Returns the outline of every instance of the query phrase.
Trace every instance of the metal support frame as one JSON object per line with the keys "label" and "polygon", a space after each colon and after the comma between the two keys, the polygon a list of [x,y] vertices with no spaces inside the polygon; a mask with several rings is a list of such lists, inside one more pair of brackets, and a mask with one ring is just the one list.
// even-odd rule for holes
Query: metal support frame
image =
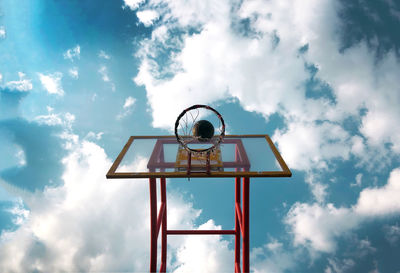
{"label": "metal support frame", "polygon": [[[161,228],[161,259],[160,272],[166,272],[167,242],[167,235],[235,235],[235,252],[234,266],[235,272],[250,272],[249,241],[250,185],[250,177],[290,177],[292,174],[268,135],[226,135],[224,141],[225,144],[235,144],[235,161],[229,162],[223,162],[223,168],[230,169],[235,167],[236,171],[223,170],[210,171],[210,163],[207,161],[207,167],[205,172],[190,172],[190,166],[186,172],[180,171],[166,171],[175,167],[175,162],[166,162],[164,155],[163,144],[177,144],[175,137],[167,136],[131,136],[107,173],[106,178],[149,178],[150,204],[150,272],[156,272],[157,262],[157,240]],[[167,230],[167,212],[166,179],[173,177],[235,177],[235,202],[234,206],[235,216],[235,230]],[[242,138],[265,138],[277,161],[282,169],[282,171],[250,171],[250,162],[242,142]],[[155,139],[156,143],[147,166],[148,171],[142,172],[117,172],[118,167],[131,145],[135,139]],[[157,178],[160,178],[161,204],[159,211],[157,213]],[[189,167],[191,164],[191,157],[189,154],[188,161]],[[241,181],[243,185],[243,193],[241,190]],[[241,194],[243,199],[241,205]],[[240,265],[242,261],[242,269]]]}
{"label": "metal support frame", "polygon": [[[234,206],[235,214],[235,230],[167,230],[167,208],[166,185],[165,178],[160,178],[161,204],[157,213],[157,199],[156,178],[149,178],[150,202],[150,272],[157,272],[157,241],[161,228],[161,263],[159,272],[166,272],[167,250],[167,235],[235,235],[235,256],[234,267],[236,273],[243,272],[250,272],[249,248],[249,203],[250,179],[247,177],[243,178],[235,177],[235,202]],[[243,203],[241,206],[241,181],[243,185],[243,190],[242,195]],[[240,265],[241,251],[242,253],[242,272]],[[240,249],[241,243],[242,238],[242,249]]]}
{"label": "metal support frame", "polygon": [[160,272],[166,272],[166,266],[167,244],[167,213],[166,190],[166,183],[165,178],[161,178],[160,184],[161,198],[161,204],[158,214],[157,211],[157,197],[156,182],[156,178],[149,178],[150,200],[150,261],[150,272],[156,272],[157,260],[157,242],[159,234],[161,227],[161,259]]}

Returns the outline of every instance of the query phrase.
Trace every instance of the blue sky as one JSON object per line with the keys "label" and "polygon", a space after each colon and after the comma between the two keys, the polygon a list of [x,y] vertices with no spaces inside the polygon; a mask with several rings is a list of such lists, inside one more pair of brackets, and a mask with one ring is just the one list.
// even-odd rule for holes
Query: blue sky
{"label": "blue sky", "polygon": [[[398,120],[400,113],[400,3],[392,0],[362,1],[309,0],[305,1],[164,1],[160,0],[80,1],[20,1],[2,0],[0,7],[0,272],[145,272],[148,268],[149,243],[148,186],[146,180],[106,181],[105,173],[130,135],[171,135],[176,116],[186,107],[195,104],[209,104],[222,113],[230,134],[270,134],[294,174],[291,179],[253,179],[251,186],[251,266],[252,272],[399,272],[400,230],[400,124]],[[173,180],[168,181],[169,228],[233,228],[233,184],[229,179],[203,183],[200,179],[189,183]],[[172,272],[233,272],[233,240],[227,237],[187,237],[169,238],[168,269]]]}

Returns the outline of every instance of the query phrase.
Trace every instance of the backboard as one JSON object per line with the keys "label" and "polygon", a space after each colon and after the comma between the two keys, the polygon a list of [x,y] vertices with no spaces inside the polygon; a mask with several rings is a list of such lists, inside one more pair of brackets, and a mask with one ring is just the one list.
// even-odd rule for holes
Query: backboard
{"label": "backboard", "polygon": [[[107,174],[107,178],[145,178],[174,177],[291,177],[291,172],[268,135],[226,135],[223,141],[220,145],[209,158],[209,163],[210,169],[206,170],[206,158],[202,158],[202,155],[197,155],[189,159],[186,150],[182,149],[175,136],[131,136],[117,158],[114,162]],[[191,143],[192,147],[201,149],[206,143],[195,142]],[[189,160],[191,168],[188,170]]]}

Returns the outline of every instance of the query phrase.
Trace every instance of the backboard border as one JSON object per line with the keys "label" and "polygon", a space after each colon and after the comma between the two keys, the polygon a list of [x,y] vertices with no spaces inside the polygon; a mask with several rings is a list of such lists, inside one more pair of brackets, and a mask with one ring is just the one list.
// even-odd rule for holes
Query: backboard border
{"label": "backboard border", "polygon": [[149,139],[170,138],[174,138],[174,136],[164,135],[166,136],[130,136],[128,140],[105,176],[109,179],[145,178],[180,178],[211,177],[281,177],[291,177],[292,173],[283,159],[270,137],[266,134],[255,134],[249,135],[225,135],[225,138],[265,138],[271,149],[282,170],[283,171],[267,171],[263,172],[259,171],[225,172],[217,171],[211,172],[211,174],[200,172],[194,172],[189,175],[185,172],[162,172],[164,173],[156,172],[115,172],[131,145],[135,139]]}

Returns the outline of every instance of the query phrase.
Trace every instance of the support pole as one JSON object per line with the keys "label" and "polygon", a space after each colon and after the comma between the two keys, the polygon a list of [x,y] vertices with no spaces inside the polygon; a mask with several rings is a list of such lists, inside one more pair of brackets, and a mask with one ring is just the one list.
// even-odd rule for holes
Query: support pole
{"label": "support pole", "polygon": [[161,192],[161,203],[165,205],[165,210],[162,221],[161,250],[161,261],[160,272],[166,272],[166,268],[167,248],[167,208],[166,187],[166,180],[165,178],[161,178],[160,186]]}
{"label": "support pole", "polygon": [[[237,207],[241,208],[240,207],[240,199],[241,189],[240,185],[241,179],[240,177],[236,177],[235,180],[235,273],[239,273],[240,271],[240,248],[241,230],[239,221],[239,217],[242,215],[238,213],[238,211]],[[242,220],[241,218],[240,221]]]}
{"label": "support pole", "polygon": [[156,178],[149,178],[149,182],[150,202],[150,272],[156,272],[157,260],[157,201],[156,182]]}
{"label": "support pole", "polygon": [[208,150],[206,157],[206,172],[209,176],[211,172],[210,160],[210,157],[211,155],[209,151]]}
{"label": "support pole", "polygon": [[[162,237],[161,240],[161,259],[160,272],[166,272],[167,254],[167,235],[191,235],[235,235],[235,263],[234,267],[235,273],[242,272],[240,266],[241,255],[240,250],[240,241],[242,236],[242,269],[244,273],[250,272],[249,263],[250,265],[249,254],[249,204],[250,180],[247,176],[246,178],[236,177],[235,180],[235,230],[167,230],[167,211],[166,188],[166,182],[165,178],[161,178],[160,184],[161,196],[161,205],[159,215],[157,212],[157,199],[156,178],[149,178],[150,206],[150,272],[156,272],[157,262],[157,240],[159,231],[161,226]],[[241,206],[241,199],[240,201],[241,189],[241,180],[243,184],[243,189],[242,196],[243,202]]]}
{"label": "support pole", "polygon": [[243,262],[242,268],[244,273],[250,272],[249,267],[249,213],[249,199],[250,183],[250,179],[247,177],[245,177],[243,183],[243,211],[242,215],[243,219],[242,218],[243,228],[243,249],[242,247],[243,254],[243,258],[242,262]]}
{"label": "support pole", "polygon": [[187,152],[188,154],[188,162],[187,175],[190,176],[191,170],[191,152]]}

